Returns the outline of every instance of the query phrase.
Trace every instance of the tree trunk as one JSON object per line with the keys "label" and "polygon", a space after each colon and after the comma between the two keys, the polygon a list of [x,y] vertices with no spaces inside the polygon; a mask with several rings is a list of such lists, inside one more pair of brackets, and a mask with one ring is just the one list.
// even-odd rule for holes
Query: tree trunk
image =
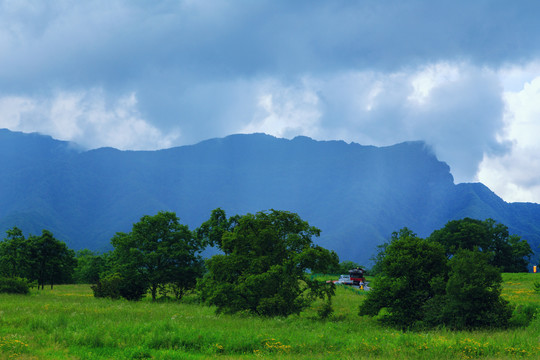
{"label": "tree trunk", "polygon": [[157,284],[152,284],[151,288],[152,300],[154,301],[156,300],[157,288]]}

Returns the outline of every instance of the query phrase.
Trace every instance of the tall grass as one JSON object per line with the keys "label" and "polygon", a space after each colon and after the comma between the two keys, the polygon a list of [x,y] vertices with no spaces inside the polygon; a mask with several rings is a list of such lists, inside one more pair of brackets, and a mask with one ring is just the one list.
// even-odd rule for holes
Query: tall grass
{"label": "tall grass", "polygon": [[[0,294],[0,359],[18,358],[23,359],[205,359],[209,358],[230,359],[244,358],[307,359],[362,359],[366,358],[425,359],[510,359],[515,358],[540,359],[540,319],[535,319],[528,327],[505,330],[466,332],[452,332],[445,329],[419,333],[398,331],[381,327],[372,318],[358,317],[358,307],[365,297],[364,293],[349,287],[339,287],[334,301],[335,313],[329,320],[317,319],[317,303],[302,315],[285,318],[268,319],[242,315],[216,315],[214,309],[197,304],[195,296],[189,296],[180,303],[153,303],[147,300],[135,303],[120,300],[94,299],[90,287],[83,285],[65,285],[40,291],[33,290],[29,296]],[[537,279],[536,274],[505,274],[504,296],[517,304],[540,305],[540,296],[532,291],[532,283]]]}

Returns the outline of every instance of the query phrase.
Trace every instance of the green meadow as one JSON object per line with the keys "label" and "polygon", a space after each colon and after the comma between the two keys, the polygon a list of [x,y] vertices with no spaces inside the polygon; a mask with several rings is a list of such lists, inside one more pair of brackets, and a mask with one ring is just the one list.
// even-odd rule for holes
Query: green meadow
{"label": "green meadow", "polygon": [[[29,296],[0,294],[0,359],[205,359],[209,358],[230,359],[251,359],[262,358],[285,359],[362,359],[366,358],[395,359],[540,359],[540,317],[533,320],[529,326],[510,329],[454,332],[447,329],[425,332],[404,332],[382,327],[373,319],[357,315],[359,305],[365,297],[364,292],[348,287],[338,287],[333,303],[335,311],[330,319],[322,320],[317,317],[317,302],[312,308],[298,316],[268,319],[239,314],[233,315],[216,315],[214,309],[199,304],[195,295],[186,296],[181,302],[152,302],[148,299],[138,302],[94,298],[88,285],[60,285],[53,289],[33,290]],[[540,306],[540,295],[533,290],[533,283],[540,280],[540,274],[504,274],[503,296],[513,303],[522,307],[529,305]]]}

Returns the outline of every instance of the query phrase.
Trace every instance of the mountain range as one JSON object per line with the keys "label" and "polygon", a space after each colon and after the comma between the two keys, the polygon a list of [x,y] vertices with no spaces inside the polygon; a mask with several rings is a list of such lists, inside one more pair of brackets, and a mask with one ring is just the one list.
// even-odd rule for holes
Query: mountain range
{"label": "mountain range", "polygon": [[338,253],[341,259],[368,265],[378,245],[390,238],[392,232],[406,226],[423,237],[444,226],[448,221],[465,217],[481,219],[492,218],[508,226],[511,233],[519,235],[528,240],[538,259],[540,242],[540,205],[533,203],[507,203],[481,183],[455,184],[448,165],[438,160],[429,146],[422,142],[407,142],[385,147],[366,146],[340,141],[316,141],[303,136],[288,140],[262,134],[235,135],[201,142],[197,144],[154,151],[122,151],[112,148],[85,150],[75,144],[34,133],[28,134],[2,129],[0,133],[0,232],[18,226],[24,233],[40,234],[42,229],[48,229],[72,249],[111,250],[110,239],[118,231],[127,231],[144,215],[152,215],[161,210],[174,211],[183,223],[194,229],[210,217],[211,210],[221,206],[229,216],[271,209],[293,211],[322,231],[317,243]]}

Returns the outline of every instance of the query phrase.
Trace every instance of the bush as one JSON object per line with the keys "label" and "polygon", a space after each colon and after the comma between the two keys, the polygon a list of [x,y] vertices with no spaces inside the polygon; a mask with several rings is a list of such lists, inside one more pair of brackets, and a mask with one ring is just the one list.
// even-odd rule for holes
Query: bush
{"label": "bush", "polygon": [[527,327],[531,322],[531,321],[535,319],[540,312],[538,305],[526,304],[528,305],[518,305],[514,310],[509,322],[510,326],[515,327]]}
{"label": "bush", "polygon": [[29,294],[29,284],[27,280],[23,278],[6,278],[0,277],[0,293],[21,294]]}
{"label": "bush", "polygon": [[123,278],[119,274],[115,273],[106,276],[102,279],[98,280],[97,284],[91,286],[95,297],[100,298],[105,298],[107,297],[112,299],[116,299],[120,298],[120,289]]}
{"label": "bush", "polygon": [[138,301],[142,299],[146,295],[148,286],[146,281],[139,276],[133,273],[128,272],[124,273],[118,289],[121,296],[126,299],[132,301]]}
{"label": "bush", "polygon": [[145,295],[147,290],[145,282],[138,277],[134,276],[123,276],[117,273],[113,273],[106,276],[99,280],[97,284],[90,286],[94,293],[94,297],[101,298],[107,297],[113,299],[118,299],[122,297],[128,300],[138,301]]}

